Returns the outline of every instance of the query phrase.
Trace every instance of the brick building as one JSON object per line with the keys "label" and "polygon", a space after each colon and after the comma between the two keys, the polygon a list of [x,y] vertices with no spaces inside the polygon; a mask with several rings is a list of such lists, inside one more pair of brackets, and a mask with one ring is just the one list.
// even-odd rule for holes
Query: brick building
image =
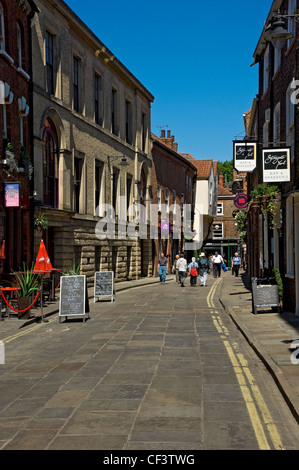
{"label": "brick building", "polygon": [[5,240],[5,258],[0,260],[0,268],[4,277],[10,273],[12,269],[18,270],[22,265],[23,260],[29,266],[32,260],[33,221],[32,192],[32,175],[31,170],[32,144],[31,140],[32,130],[31,126],[32,120],[31,85],[32,74],[31,63],[31,41],[30,36],[31,22],[37,10],[34,2],[30,0],[0,0],[0,129],[3,136],[0,140],[0,152],[1,156],[0,173],[0,248]]}
{"label": "brick building", "polygon": [[[184,233],[183,226],[183,220],[181,210],[185,204],[189,204],[192,209],[194,202],[194,185],[196,174],[196,169],[192,162],[188,160],[177,152],[178,146],[173,135],[168,130],[166,135],[163,129],[160,138],[151,133],[152,147],[151,151],[153,162],[151,178],[152,184],[152,204],[156,204],[159,208],[166,207],[165,213],[159,211],[158,217],[156,221],[158,228],[158,236],[152,241],[154,265],[153,274],[157,274],[158,257],[163,251],[169,260],[169,267],[171,268],[176,255],[180,253],[184,253],[186,246],[186,241],[189,240]],[[176,206],[176,210],[180,214],[174,213],[178,219],[181,228],[178,239],[173,233],[174,229],[173,225],[174,217],[173,211],[171,206]],[[161,229],[162,222],[170,222],[170,227],[169,232]],[[186,255],[188,258],[193,255],[187,252]]]}
{"label": "brick building", "polygon": [[[257,140],[257,168],[253,173],[248,175],[248,186],[249,194],[260,184],[264,184],[268,187],[274,185],[278,186],[276,211],[274,219],[274,227],[270,222],[270,217],[267,211],[267,202],[262,202],[262,197],[250,202],[248,231],[250,236],[248,245],[249,267],[249,274],[253,276],[270,275],[274,266],[279,267],[284,285],[284,307],[299,314],[299,204],[299,168],[298,137],[299,133],[298,106],[296,99],[298,86],[295,80],[299,78],[299,66],[297,54],[298,44],[298,24],[292,15],[298,15],[298,0],[275,0],[272,4],[261,35],[254,53],[254,65],[259,67],[259,87],[257,96],[253,103],[249,126],[247,130],[247,137]],[[290,174],[289,178],[281,177],[271,182],[265,181],[264,173],[263,151],[266,147],[276,154],[281,149],[290,149],[290,158],[287,168]],[[282,16],[282,27],[292,35],[284,42],[274,43],[272,41],[278,18],[278,10]]]}
{"label": "brick building", "polygon": [[[62,0],[37,0],[36,3],[40,10],[32,30],[33,58],[34,156],[36,203],[35,214],[45,213],[49,221],[49,229],[35,236],[35,253],[42,235],[53,266],[65,270],[74,265],[81,267],[80,273],[86,275],[90,286],[93,282],[94,272],[100,270],[114,270],[116,281],[152,274],[151,241],[126,236],[120,237],[118,222],[124,217],[125,230],[133,217],[126,214],[130,205],[142,203],[145,210],[145,222],[149,221],[149,204],[151,188],[150,123],[150,106],[154,97]],[[108,213],[102,204],[110,204],[114,222],[112,234],[101,236]]]}

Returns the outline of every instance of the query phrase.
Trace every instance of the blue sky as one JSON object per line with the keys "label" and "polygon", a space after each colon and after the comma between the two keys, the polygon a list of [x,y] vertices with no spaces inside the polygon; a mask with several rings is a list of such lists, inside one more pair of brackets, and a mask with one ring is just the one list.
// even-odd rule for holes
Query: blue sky
{"label": "blue sky", "polygon": [[243,113],[250,109],[253,99],[258,91],[258,66],[250,67],[255,49],[273,0],[232,0],[228,1],[218,0],[203,1],[199,0],[174,0],[143,2],[139,0],[115,0],[111,2],[96,0],[65,0],[69,6],[116,56],[141,82],[155,97],[152,107],[151,122],[151,131],[160,137],[161,129],[169,130],[178,144],[178,151],[190,153],[196,158],[212,158],[218,161],[232,160],[233,139],[244,137]]}

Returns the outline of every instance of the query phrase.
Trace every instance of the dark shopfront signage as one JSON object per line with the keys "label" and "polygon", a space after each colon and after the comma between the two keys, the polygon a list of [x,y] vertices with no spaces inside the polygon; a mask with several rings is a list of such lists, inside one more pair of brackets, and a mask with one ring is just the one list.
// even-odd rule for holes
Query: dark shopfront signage
{"label": "dark shopfront signage", "polygon": [[239,172],[253,172],[256,167],[257,143],[255,142],[237,141],[233,141],[233,150],[234,168]]}
{"label": "dark shopfront signage", "polygon": [[104,272],[95,272],[94,287],[94,302],[96,298],[111,297],[111,301],[113,301],[114,291],[114,285],[113,287],[114,279],[114,272],[112,271],[108,271]]}
{"label": "dark shopfront signage", "polygon": [[252,282],[252,303],[253,313],[257,315],[257,309],[260,308],[278,307],[280,310],[280,301],[278,291],[278,286],[275,284],[271,284],[271,278],[251,278]]}
{"label": "dark shopfront signage", "polygon": [[267,149],[263,149],[262,153],[263,155],[263,182],[267,183],[282,182],[290,182],[290,148],[269,148]]}
{"label": "dark shopfront signage", "polygon": [[70,276],[61,276],[60,292],[59,315],[59,322],[61,322],[61,317],[64,316],[66,317],[71,316],[83,316],[83,321],[85,321],[85,316],[89,311],[88,297],[87,293],[86,282],[86,275],[72,275]]}

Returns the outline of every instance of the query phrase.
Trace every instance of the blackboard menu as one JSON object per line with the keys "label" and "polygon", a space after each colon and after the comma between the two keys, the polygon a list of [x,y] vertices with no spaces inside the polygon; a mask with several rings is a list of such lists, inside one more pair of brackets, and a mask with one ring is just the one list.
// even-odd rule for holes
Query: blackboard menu
{"label": "blackboard menu", "polygon": [[253,277],[252,288],[252,296],[253,312],[257,315],[257,308],[270,307],[279,307],[280,305],[278,290],[278,285],[263,284],[259,284]]}
{"label": "blackboard menu", "polygon": [[111,297],[111,301],[113,301],[113,297],[114,293],[113,292],[114,272],[112,271],[107,271],[105,272],[95,272],[94,289],[94,298],[109,297]]}
{"label": "blackboard menu", "polygon": [[59,317],[64,316],[76,316],[80,315],[85,317],[86,311],[86,275],[75,275],[71,276],[61,276],[60,292]]}

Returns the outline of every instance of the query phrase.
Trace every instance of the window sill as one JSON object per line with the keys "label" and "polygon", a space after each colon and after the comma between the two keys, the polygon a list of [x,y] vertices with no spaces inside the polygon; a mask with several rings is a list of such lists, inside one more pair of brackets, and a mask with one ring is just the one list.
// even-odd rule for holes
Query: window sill
{"label": "window sill", "polygon": [[24,76],[28,81],[30,80],[30,76],[20,67],[18,67],[17,70],[20,74]]}
{"label": "window sill", "polygon": [[295,275],[293,274],[285,274],[285,278],[294,279],[295,279]]}
{"label": "window sill", "polygon": [[0,49],[0,55],[2,55],[12,64],[14,64],[14,60],[13,59],[4,49]]}

